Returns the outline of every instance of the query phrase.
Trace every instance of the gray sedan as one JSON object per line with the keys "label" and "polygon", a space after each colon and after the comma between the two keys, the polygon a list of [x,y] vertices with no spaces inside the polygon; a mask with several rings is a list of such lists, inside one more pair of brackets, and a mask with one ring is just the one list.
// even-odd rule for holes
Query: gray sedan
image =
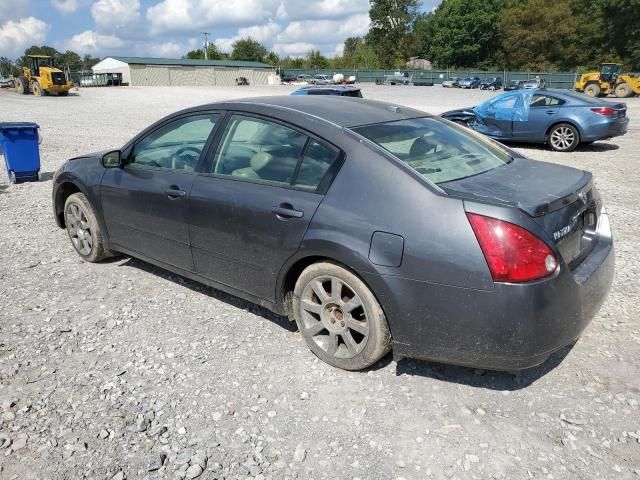
{"label": "gray sedan", "polygon": [[256,98],[205,105],[177,112],[150,126],[120,148],[68,160],[53,178],[53,211],[58,225],[66,230],[73,248],[83,260],[94,263],[116,254],[130,255],[294,319],[309,349],[322,360],[342,369],[357,370],[374,364],[392,349],[396,358],[411,357],[493,369],[521,369],[537,365],[581,334],[606,298],[613,278],[613,245],[606,210],[589,172],[533,161],[453,123],[411,108],[351,97],[285,96]]}
{"label": "gray sedan", "polygon": [[573,151],[579,145],[623,135],[627,132],[629,120],[626,114],[626,105],[622,103],[613,103],[571,91],[551,89],[539,89],[537,90],[520,90],[502,93],[475,107],[454,110],[443,113],[442,117],[469,127],[479,132],[501,141],[540,143],[548,144],[553,150],[565,152]]}

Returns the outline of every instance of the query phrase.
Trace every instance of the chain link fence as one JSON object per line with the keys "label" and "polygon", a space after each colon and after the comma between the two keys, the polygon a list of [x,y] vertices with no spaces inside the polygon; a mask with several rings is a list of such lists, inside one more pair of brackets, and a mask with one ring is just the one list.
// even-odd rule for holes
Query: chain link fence
{"label": "chain link fence", "polygon": [[[512,80],[528,80],[538,77],[544,80],[547,88],[572,89],[580,74],[576,72],[547,72],[497,71],[453,70],[400,70],[409,74],[413,81],[437,85],[452,77],[477,77],[483,80],[488,78],[499,77],[506,83]],[[392,75],[399,70],[365,69],[338,69],[334,70],[328,69],[282,69],[282,75],[294,77],[302,74],[311,75],[322,74],[331,76],[337,73],[343,74],[347,78],[355,75],[357,82],[383,82],[386,75]]]}

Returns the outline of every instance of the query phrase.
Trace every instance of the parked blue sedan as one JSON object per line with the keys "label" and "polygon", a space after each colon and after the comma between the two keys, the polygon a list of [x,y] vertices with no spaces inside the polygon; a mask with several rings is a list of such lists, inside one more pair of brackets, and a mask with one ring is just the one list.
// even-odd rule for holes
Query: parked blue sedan
{"label": "parked blue sedan", "polygon": [[555,89],[536,89],[534,90],[520,90],[502,93],[475,107],[444,112],[441,116],[500,141],[509,141],[547,144],[555,151],[568,152],[573,151],[579,145],[623,135],[627,132],[629,120],[626,114],[626,103],[614,103],[575,92]]}

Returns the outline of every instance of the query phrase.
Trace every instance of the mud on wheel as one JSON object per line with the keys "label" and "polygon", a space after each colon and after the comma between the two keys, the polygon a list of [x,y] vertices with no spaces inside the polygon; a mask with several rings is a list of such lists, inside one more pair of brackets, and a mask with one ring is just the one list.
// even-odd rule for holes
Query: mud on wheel
{"label": "mud on wheel", "polygon": [[297,281],[294,292],[293,305],[294,316],[299,329],[308,346],[316,356],[330,365],[347,370],[358,370],[368,367],[383,357],[390,349],[390,331],[382,309],[371,291],[357,276],[337,264],[324,262],[314,264],[305,269]]}

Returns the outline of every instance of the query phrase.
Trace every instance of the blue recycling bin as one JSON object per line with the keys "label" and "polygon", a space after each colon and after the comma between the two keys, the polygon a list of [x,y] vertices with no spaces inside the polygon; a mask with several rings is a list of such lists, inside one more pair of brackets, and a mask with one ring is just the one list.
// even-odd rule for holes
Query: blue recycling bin
{"label": "blue recycling bin", "polygon": [[5,161],[7,171],[11,183],[19,183],[29,181],[38,181],[40,168],[39,143],[38,125],[30,122],[0,122],[0,144]]}

